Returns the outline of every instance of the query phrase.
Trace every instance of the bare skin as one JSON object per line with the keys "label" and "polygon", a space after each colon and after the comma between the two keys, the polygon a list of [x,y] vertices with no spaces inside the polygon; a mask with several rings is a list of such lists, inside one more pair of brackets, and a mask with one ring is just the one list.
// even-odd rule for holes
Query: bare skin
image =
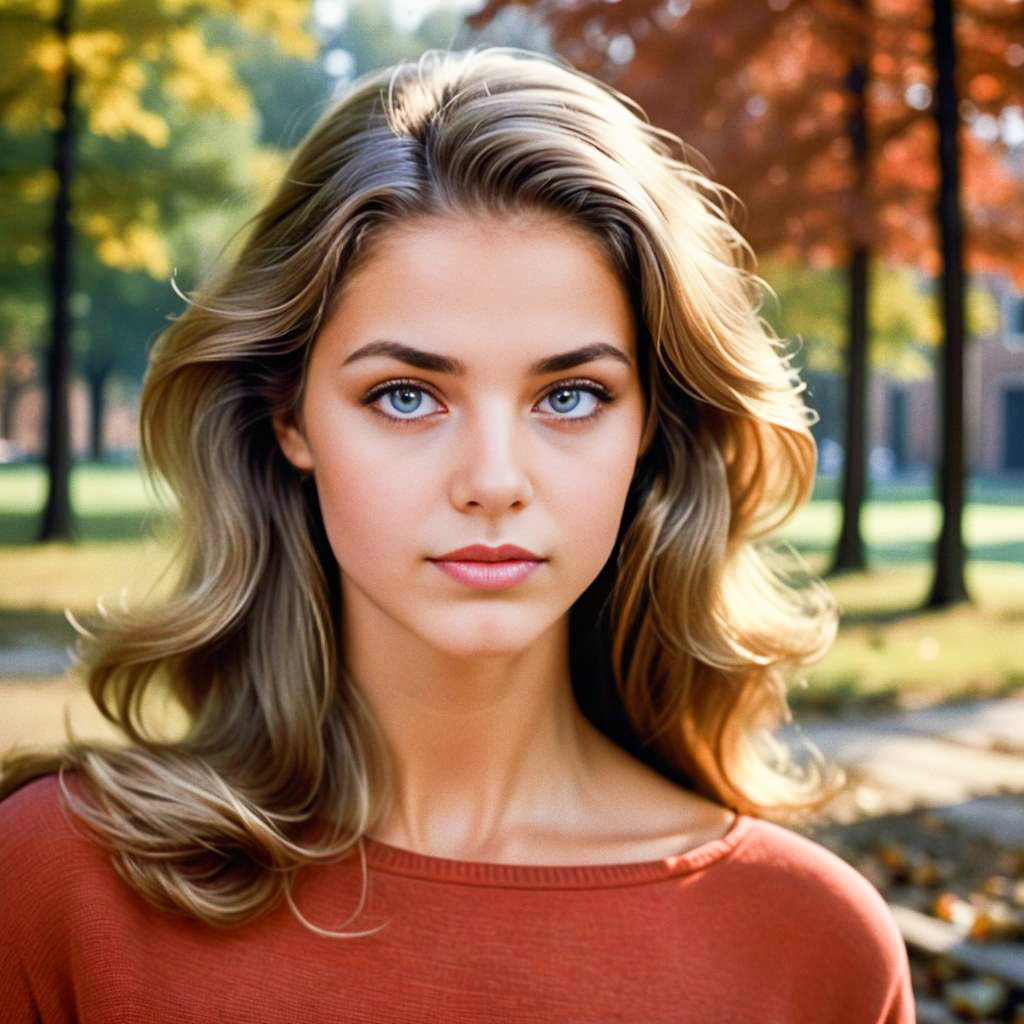
{"label": "bare skin", "polygon": [[[632,758],[588,724],[572,697],[568,660],[568,611],[611,554],[639,449],[645,408],[636,368],[636,327],[627,294],[596,241],[556,220],[523,217],[498,221],[458,218],[419,220],[385,234],[316,341],[298,421],[274,421],[281,448],[294,465],[315,475],[326,530],[342,573],[343,644],[347,665],[379,720],[393,752],[399,778],[395,811],[370,832],[379,841],[425,854],[464,860],[553,865],[636,862],[674,856],[724,835],[735,815],[679,787]],[[454,549],[471,544],[517,544],[545,560],[530,576],[505,590],[483,591],[451,578],[430,561]],[[412,366],[390,354],[351,359],[364,345],[385,339],[462,362],[463,374]],[[625,358],[603,356],[557,372],[533,373],[531,363],[599,341]],[[604,405],[588,381],[612,396]]]}

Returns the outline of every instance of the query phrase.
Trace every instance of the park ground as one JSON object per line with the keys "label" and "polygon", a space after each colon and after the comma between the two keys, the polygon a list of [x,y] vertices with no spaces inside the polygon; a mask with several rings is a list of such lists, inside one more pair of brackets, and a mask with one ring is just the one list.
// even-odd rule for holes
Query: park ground
{"label": "park ground", "polygon": [[[857,712],[879,712],[970,697],[1024,692],[1024,485],[972,480],[964,525],[971,556],[967,574],[972,603],[941,611],[921,611],[930,581],[930,546],[939,524],[939,508],[929,495],[929,483],[875,483],[863,520],[871,571],[827,579],[843,613],[838,640],[824,660],[793,679],[790,702],[798,719]],[[74,544],[33,544],[46,486],[41,466],[0,466],[0,652],[28,648],[63,649],[75,640],[64,609],[80,619],[95,611],[98,601],[108,604],[142,598],[165,566],[171,547],[164,515],[134,466],[84,464],[76,467],[71,485],[81,538]],[[61,712],[67,704],[73,724],[88,734],[104,730],[78,680],[67,677],[5,677],[0,690],[5,708],[0,727],[0,751],[18,740],[51,741],[62,736]],[[821,478],[812,500],[776,538],[794,547],[814,572],[824,572],[840,518],[834,480]]]}

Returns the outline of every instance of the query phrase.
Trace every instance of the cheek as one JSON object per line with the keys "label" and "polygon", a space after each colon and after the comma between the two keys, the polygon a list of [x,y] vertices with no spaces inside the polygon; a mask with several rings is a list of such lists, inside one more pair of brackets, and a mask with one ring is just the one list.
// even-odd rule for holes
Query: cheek
{"label": "cheek", "polygon": [[385,553],[411,543],[416,522],[422,519],[423,503],[421,484],[414,471],[397,472],[382,466],[380,458],[368,458],[365,447],[348,447],[339,445],[336,440],[317,450],[315,474],[324,526],[336,558],[342,568],[373,564],[380,570],[386,565]]}
{"label": "cheek", "polygon": [[549,481],[550,500],[562,525],[566,541],[581,560],[580,568],[596,562],[595,571],[603,564],[613,547],[618,532],[635,462],[635,453],[606,449],[601,457],[574,465]]}

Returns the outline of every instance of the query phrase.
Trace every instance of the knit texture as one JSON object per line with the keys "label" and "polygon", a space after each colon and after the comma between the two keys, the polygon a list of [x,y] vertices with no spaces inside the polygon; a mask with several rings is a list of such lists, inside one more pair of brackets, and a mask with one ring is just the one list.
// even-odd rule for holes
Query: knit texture
{"label": "knit texture", "polygon": [[[447,1024],[605,1022],[715,1024],[914,1024],[915,1013],[905,946],[883,898],[862,875],[824,847],[774,823],[738,814],[726,835],[676,857],[657,861],[572,867],[477,863],[427,856],[365,838],[369,885],[366,907],[345,929],[361,931],[387,921],[384,930],[369,938],[330,939],[305,930],[284,904],[238,928],[218,929],[153,908],[115,874],[108,853],[86,835],[63,806],[56,778],[35,780],[0,804],[0,1019],[7,1024],[161,1024],[168,1021],[243,1024],[434,1022]],[[358,905],[363,876],[355,854],[342,862],[303,869],[294,890],[301,913],[319,927],[338,928]]]}

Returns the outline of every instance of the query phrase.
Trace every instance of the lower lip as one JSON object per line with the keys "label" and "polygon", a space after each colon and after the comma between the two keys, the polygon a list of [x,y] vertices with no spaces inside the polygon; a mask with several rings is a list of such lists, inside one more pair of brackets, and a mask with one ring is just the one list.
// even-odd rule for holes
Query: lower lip
{"label": "lower lip", "polygon": [[439,569],[460,582],[480,590],[498,590],[510,587],[522,581],[543,563],[539,561],[514,560],[498,562],[464,561],[433,561]]}

